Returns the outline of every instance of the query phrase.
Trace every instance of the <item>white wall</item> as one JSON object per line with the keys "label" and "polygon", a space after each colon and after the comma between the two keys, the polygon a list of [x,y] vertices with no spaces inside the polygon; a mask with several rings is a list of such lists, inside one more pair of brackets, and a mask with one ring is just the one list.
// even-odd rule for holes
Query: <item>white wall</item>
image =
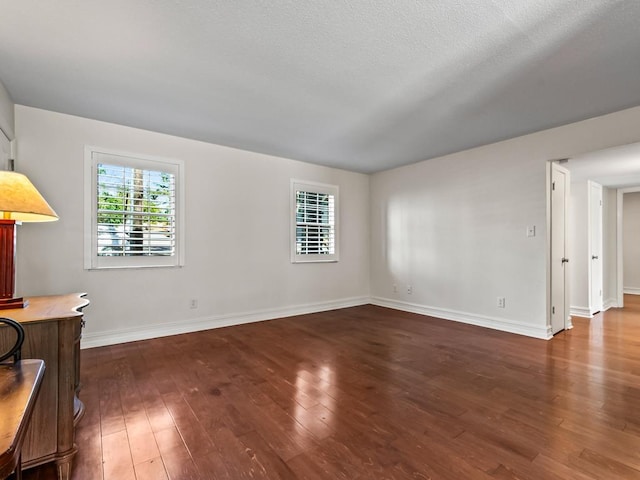
{"label": "white wall", "polygon": [[[585,121],[367,176],[16,105],[15,127],[18,139],[18,170],[29,175],[62,218],[54,224],[26,224],[20,227],[18,243],[18,291],[29,295],[88,290],[92,301],[83,346],[108,343],[366,302],[370,293],[375,303],[544,338],[549,336],[547,317],[547,159],[576,156],[591,151],[640,141],[640,107]],[[86,272],[83,267],[83,150],[85,144],[151,155],[184,159],[187,167],[187,265],[181,269]],[[339,184],[341,197],[341,261],[337,264],[295,265],[289,264],[289,178]],[[259,202],[237,195],[238,186],[257,192]],[[247,231],[267,239],[263,250],[259,252]],[[507,297],[504,310],[495,306],[497,296]],[[526,237],[526,226],[536,225],[536,237]],[[200,300],[197,311],[187,308],[192,297]]]}
{"label": "white wall", "polygon": [[[86,311],[87,326],[82,346],[103,344],[325,309],[369,302],[369,180],[368,176],[126,127],[16,105],[15,125],[18,142],[17,170],[27,174],[60,216],[58,223],[23,224],[18,231],[18,294],[33,295],[87,291],[92,304]],[[83,271],[83,165],[85,144],[129,152],[185,160],[186,173],[186,266],[178,269],[148,269],[109,271]],[[289,258],[290,178],[335,184],[340,187],[340,262],[327,264],[291,264]],[[199,309],[189,309],[189,301],[198,298]]]}
{"label": "white wall", "polygon": [[571,183],[571,190],[569,220],[569,243],[570,261],[568,265],[570,274],[570,311],[572,316],[591,317],[589,301],[589,252],[588,248],[589,236],[588,224],[589,212],[588,184],[585,180]]}
{"label": "white wall", "polygon": [[[545,338],[549,337],[547,301],[547,160],[568,157],[640,140],[640,107],[425,161],[374,175],[371,181],[371,246],[372,296],[375,303]],[[536,225],[536,237],[528,239],[525,235],[527,225]],[[506,309],[496,307],[497,296],[506,296]],[[409,295],[404,288],[409,283],[414,292]],[[393,284],[401,286],[396,294],[393,290]]]}
{"label": "white wall", "polygon": [[0,129],[10,141],[14,139],[14,104],[2,82],[0,82]]}
{"label": "white wall", "polygon": [[611,307],[618,306],[617,299],[617,189],[605,188],[603,190],[603,307],[605,310]]}
{"label": "white wall", "polygon": [[625,193],[623,199],[623,287],[625,293],[640,294],[640,192],[633,193]]}

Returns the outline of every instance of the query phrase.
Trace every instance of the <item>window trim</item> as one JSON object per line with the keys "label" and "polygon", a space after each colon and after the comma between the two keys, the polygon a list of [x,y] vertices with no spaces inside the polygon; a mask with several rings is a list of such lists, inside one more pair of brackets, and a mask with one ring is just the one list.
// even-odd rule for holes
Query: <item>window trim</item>
{"label": "window trim", "polygon": [[[334,185],[295,179],[291,179],[290,186],[290,221],[291,225],[290,230],[290,257],[291,263],[334,263],[339,261],[339,187]],[[317,193],[322,193],[329,194],[334,196],[334,242],[335,254],[297,254],[296,249],[296,229],[297,225],[296,218],[297,209],[296,192],[299,190]]]}
{"label": "window trim", "polygon": [[[125,269],[148,268],[172,268],[185,266],[184,220],[185,216],[184,162],[180,160],[127,152],[85,145],[84,159],[84,269],[91,270]],[[98,160],[95,154],[99,154],[122,157],[122,161],[116,159],[113,164],[152,170],[168,171],[175,175],[175,200],[176,204],[175,219],[175,256],[138,256],[110,257],[97,255],[97,168]]]}

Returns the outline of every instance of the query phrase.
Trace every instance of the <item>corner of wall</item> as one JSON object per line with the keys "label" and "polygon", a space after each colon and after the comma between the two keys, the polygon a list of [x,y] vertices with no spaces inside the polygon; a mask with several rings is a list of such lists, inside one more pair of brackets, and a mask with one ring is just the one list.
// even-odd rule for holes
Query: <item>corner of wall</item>
{"label": "corner of wall", "polygon": [[8,92],[2,82],[0,80],[0,129],[10,141],[15,138],[15,129],[14,110],[15,106]]}

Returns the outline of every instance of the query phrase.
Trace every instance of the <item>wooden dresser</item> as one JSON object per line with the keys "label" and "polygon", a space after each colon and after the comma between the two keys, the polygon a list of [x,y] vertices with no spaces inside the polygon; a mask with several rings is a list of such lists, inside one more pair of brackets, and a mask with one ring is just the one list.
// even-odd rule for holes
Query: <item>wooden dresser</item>
{"label": "wooden dresser", "polygon": [[[22,359],[37,358],[45,361],[46,368],[39,395],[24,442],[22,452],[23,469],[49,462],[56,461],[59,480],[69,480],[73,457],[78,450],[74,442],[74,427],[84,413],[84,406],[79,399],[80,345],[81,331],[84,323],[82,309],[90,303],[82,292],[65,295],[30,297],[28,306],[22,309],[0,310],[0,316],[13,319],[21,323],[25,331],[25,339],[22,349]],[[12,342],[7,328],[0,328],[0,351]]]}

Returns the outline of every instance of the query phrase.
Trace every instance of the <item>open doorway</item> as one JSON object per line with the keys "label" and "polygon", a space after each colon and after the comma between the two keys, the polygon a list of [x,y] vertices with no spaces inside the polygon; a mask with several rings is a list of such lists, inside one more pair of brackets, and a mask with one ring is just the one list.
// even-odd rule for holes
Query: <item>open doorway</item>
{"label": "open doorway", "polygon": [[[625,286],[624,236],[624,206],[626,193],[640,192],[640,142],[590,153],[574,157],[562,165],[571,173],[571,193],[569,213],[569,250],[571,254],[569,293],[570,315],[590,318],[598,312],[614,307],[623,307]],[[627,291],[634,286],[628,285]],[[640,283],[640,265],[638,279]]]}
{"label": "open doorway", "polygon": [[617,204],[618,218],[622,220],[618,222],[617,236],[618,240],[617,245],[618,283],[620,287],[618,293],[620,306],[623,306],[623,294],[640,295],[640,241],[640,190],[640,186],[618,189],[617,198]]}

